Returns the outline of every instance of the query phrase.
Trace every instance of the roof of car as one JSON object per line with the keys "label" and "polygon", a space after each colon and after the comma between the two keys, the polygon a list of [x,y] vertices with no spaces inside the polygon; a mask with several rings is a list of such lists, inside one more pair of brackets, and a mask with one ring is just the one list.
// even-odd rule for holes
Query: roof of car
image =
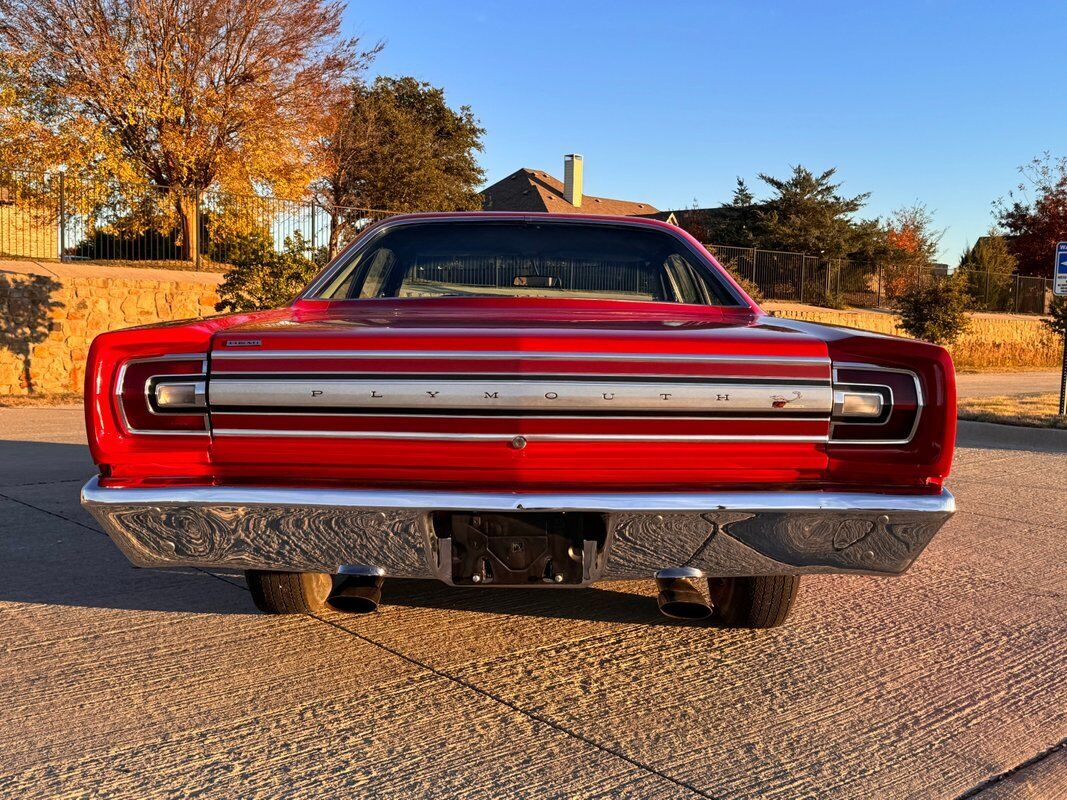
{"label": "roof of car", "polygon": [[467,212],[423,212],[393,215],[377,222],[376,224],[406,220],[464,221],[481,220],[506,220],[555,221],[571,223],[585,221],[593,223],[628,224],[664,229],[677,233],[685,233],[675,225],[649,217],[642,217],[587,213],[568,213],[501,211],[469,211]]}

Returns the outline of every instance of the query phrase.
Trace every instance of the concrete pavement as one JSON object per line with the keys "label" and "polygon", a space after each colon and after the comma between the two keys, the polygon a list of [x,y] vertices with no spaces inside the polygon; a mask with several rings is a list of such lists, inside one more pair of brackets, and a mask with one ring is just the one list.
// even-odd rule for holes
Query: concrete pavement
{"label": "concrete pavement", "polygon": [[961,449],[952,482],[961,509],[910,572],[897,579],[830,576],[806,578],[795,617],[782,629],[759,633],[674,623],[657,615],[651,583],[610,584],[571,592],[451,590],[429,582],[388,582],[384,606],[377,615],[270,618],[256,614],[240,576],[134,570],[77,504],[77,490],[92,470],[82,436],[80,409],[0,409],[0,797],[493,797],[1054,798],[1067,796],[1067,546],[1067,455],[997,446]]}
{"label": "concrete pavement", "polygon": [[963,398],[973,398],[1055,392],[1059,392],[1061,377],[1060,371],[1038,371],[1002,373],[957,374],[958,397]]}

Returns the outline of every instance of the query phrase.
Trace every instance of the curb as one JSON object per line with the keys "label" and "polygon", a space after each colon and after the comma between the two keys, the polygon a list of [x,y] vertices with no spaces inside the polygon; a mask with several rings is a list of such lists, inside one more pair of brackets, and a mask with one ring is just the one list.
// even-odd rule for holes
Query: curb
{"label": "curb", "polygon": [[957,439],[957,446],[996,447],[1012,449],[1025,449],[1067,453],[1067,429],[1057,429],[1016,426],[974,421],[958,420]]}

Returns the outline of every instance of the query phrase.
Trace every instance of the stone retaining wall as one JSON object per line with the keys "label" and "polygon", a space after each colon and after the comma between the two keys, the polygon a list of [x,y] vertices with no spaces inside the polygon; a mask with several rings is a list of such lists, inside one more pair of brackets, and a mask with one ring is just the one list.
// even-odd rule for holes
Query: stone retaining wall
{"label": "stone retaining wall", "polygon": [[217,298],[213,283],[182,281],[147,280],[124,277],[90,277],[0,272],[0,395],[40,393],[82,392],[88,343],[99,333],[131,326],[214,314]]}

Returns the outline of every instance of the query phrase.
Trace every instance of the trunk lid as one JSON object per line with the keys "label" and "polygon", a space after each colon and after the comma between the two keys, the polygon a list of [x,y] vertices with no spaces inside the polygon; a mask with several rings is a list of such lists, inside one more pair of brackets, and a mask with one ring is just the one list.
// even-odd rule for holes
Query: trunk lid
{"label": "trunk lid", "polygon": [[363,301],[347,304],[303,304],[287,318],[225,329],[213,338],[207,391],[212,432],[212,460],[225,477],[288,482],[524,488],[672,488],[815,481],[824,474],[832,395],[830,362],[824,342],[809,334],[760,324],[747,311],[720,312],[650,303],[587,303],[447,299],[442,301]]}

